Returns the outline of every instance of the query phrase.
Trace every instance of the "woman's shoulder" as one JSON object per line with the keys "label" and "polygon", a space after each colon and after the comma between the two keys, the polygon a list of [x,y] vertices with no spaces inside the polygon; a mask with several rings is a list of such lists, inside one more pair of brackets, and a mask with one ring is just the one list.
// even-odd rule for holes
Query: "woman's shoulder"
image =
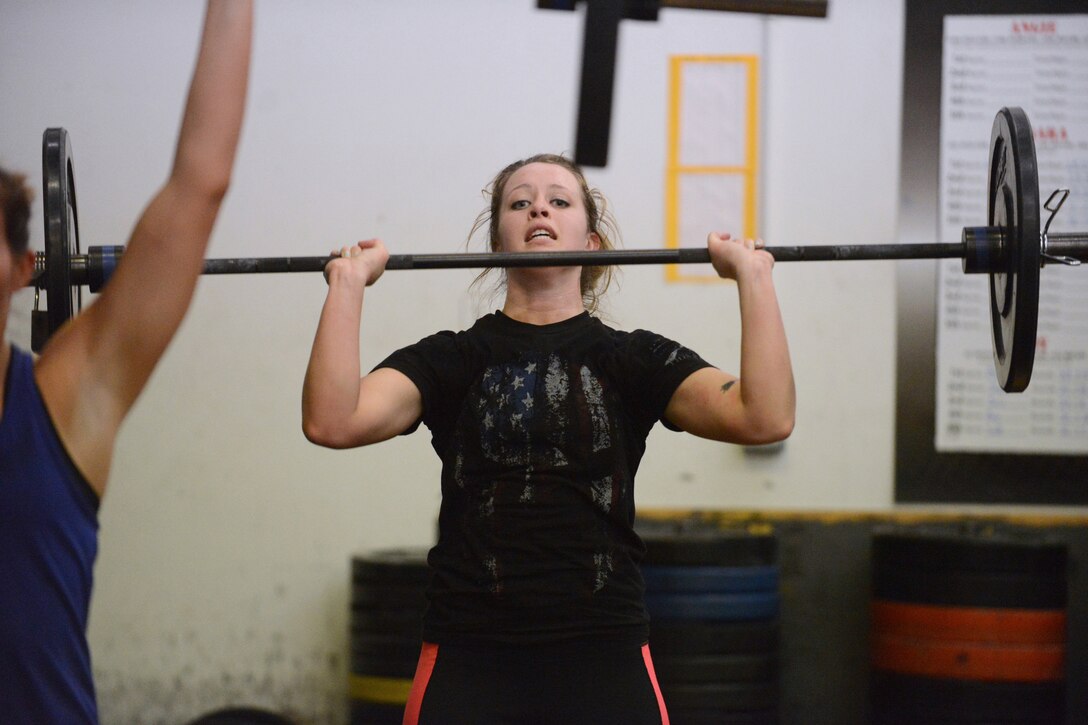
{"label": "woman's shoulder", "polygon": [[615,346],[624,350],[627,356],[642,361],[657,359],[663,364],[667,365],[690,360],[700,360],[700,355],[678,341],[657,332],[647,329],[639,328],[629,331],[608,328],[612,339]]}
{"label": "woman's shoulder", "polygon": [[428,334],[414,343],[407,345],[404,349],[451,350],[455,348],[473,344],[481,338],[494,333],[496,327],[495,312],[479,318],[468,328],[456,330],[452,329],[444,329]]}

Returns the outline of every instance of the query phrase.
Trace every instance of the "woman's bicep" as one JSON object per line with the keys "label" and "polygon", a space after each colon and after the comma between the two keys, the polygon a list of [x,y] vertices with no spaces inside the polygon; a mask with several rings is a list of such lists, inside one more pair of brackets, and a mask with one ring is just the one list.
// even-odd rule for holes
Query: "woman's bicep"
{"label": "woman's bicep", "polygon": [[317,445],[337,449],[353,448],[387,440],[408,430],[422,414],[422,398],[416,385],[404,374],[389,368],[379,368],[359,380],[359,395],[354,409],[345,414],[323,415],[321,410],[311,407],[303,415],[303,431],[306,438]]}
{"label": "woman's bicep", "polygon": [[422,416],[422,396],[417,386],[407,375],[393,368],[378,368],[361,379],[358,404],[354,416],[354,428],[358,441],[357,445],[365,445],[390,439],[407,431]]}
{"label": "woman's bicep", "polygon": [[746,435],[745,413],[739,393],[739,379],[716,368],[706,367],[691,373],[675,390],[666,408],[665,418],[680,429],[700,437],[727,442],[744,443]]}

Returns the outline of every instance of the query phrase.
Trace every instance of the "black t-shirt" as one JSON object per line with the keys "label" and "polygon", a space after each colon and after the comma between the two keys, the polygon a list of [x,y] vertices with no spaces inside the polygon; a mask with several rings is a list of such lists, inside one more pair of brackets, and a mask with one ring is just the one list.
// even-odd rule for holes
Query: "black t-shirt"
{"label": "black t-shirt", "polygon": [[442,461],[442,495],[438,542],[428,555],[433,574],[423,639],[441,644],[485,642],[527,643],[590,635],[646,640],[647,625],[639,563],[645,548],[634,531],[634,479],[650,428],[661,418],[674,391],[689,374],[710,365],[689,349],[650,331],[616,331],[586,313],[561,322],[541,326],[518,322],[498,312],[482,317],[467,332],[440,332],[392,354],[378,366],[402,371],[420,389],[423,405],[422,421],[432,432],[432,444]]}

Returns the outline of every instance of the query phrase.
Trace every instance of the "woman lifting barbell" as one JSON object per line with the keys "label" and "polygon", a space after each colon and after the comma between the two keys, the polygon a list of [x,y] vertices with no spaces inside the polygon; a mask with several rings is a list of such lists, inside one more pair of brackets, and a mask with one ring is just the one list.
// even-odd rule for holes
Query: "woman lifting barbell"
{"label": "woman lifting barbell", "polygon": [[[427,425],[442,463],[439,537],[428,558],[433,574],[423,632],[424,641],[404,723],[667,723],[647,644],[648,629],[639,564],[642,546],[634,530],[634,476],[654,422],[706,438],[744,444],[768,443],[788,437],[794,422],[795,393],[786,339],[771,276],[774,259],[753,240],[737,241],[713,232],[706,243],[717,274],[737,281],[742,334],[739,377],[722,372],[679,343],[648,331],[622,332],[593,316],[611,271],[602,267],[506,268],[504,306],[461,332],[439,332],[393,353],[365,376],[360,373],[359,335],[365,289],[381,277],[389,254],[378,239],[345,248],[325,268],[329,284],[303,388],[303,429],[310,441],[336,449],[374,444]],[[609,248],[611,227],[601,194],[589,187],[580,169],[562,156],[543,155],[512,163],[492,180],[490,206],[476,223],[487,224],[491,252],[518,253]]]}

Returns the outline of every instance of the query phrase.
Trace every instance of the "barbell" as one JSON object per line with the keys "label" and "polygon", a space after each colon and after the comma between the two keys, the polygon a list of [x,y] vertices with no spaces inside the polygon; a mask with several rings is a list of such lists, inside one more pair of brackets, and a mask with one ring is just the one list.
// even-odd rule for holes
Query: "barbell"
{"label": "barbell", "polygon": [[[1025,391],[1030,381],[1036,344],[1041,268],[1050,262],[1074,266],[1088,260],[1088,232],[1049,234],[1049,227],[1069,191],[1057,190],[1041,208],[1051,213],[1042,228],[1037,166],[1033,133],[1027,114],[1019,107],[1005,107],[996,114],[991,133],[988,180],[988,225],[963,228],[960,243],[950,243],[767,247],[777,262],[961,258],[965,274],[988,274],[993,355],[999,386],[1008,393]],[[85,255],[80,251],[73,165],[68,133],[62,128],[48,128],[43,137],[43,161],[45,221],[45,251],[37,253],[31,285],[36,288],[31,347],[38,352],[50,335],[81,309],[83,285],[96,293],[108,280],[123,253],[123,246],[92,246]],[[425,254],[390,254],[386,270],[583,266],[709,263],[707,248],[572,252]],[[203,274],[243,274],[323,271],[331,256],[207,259],[204,264]],[[47,292],[48,310],[39,310],[39,290]]]}

